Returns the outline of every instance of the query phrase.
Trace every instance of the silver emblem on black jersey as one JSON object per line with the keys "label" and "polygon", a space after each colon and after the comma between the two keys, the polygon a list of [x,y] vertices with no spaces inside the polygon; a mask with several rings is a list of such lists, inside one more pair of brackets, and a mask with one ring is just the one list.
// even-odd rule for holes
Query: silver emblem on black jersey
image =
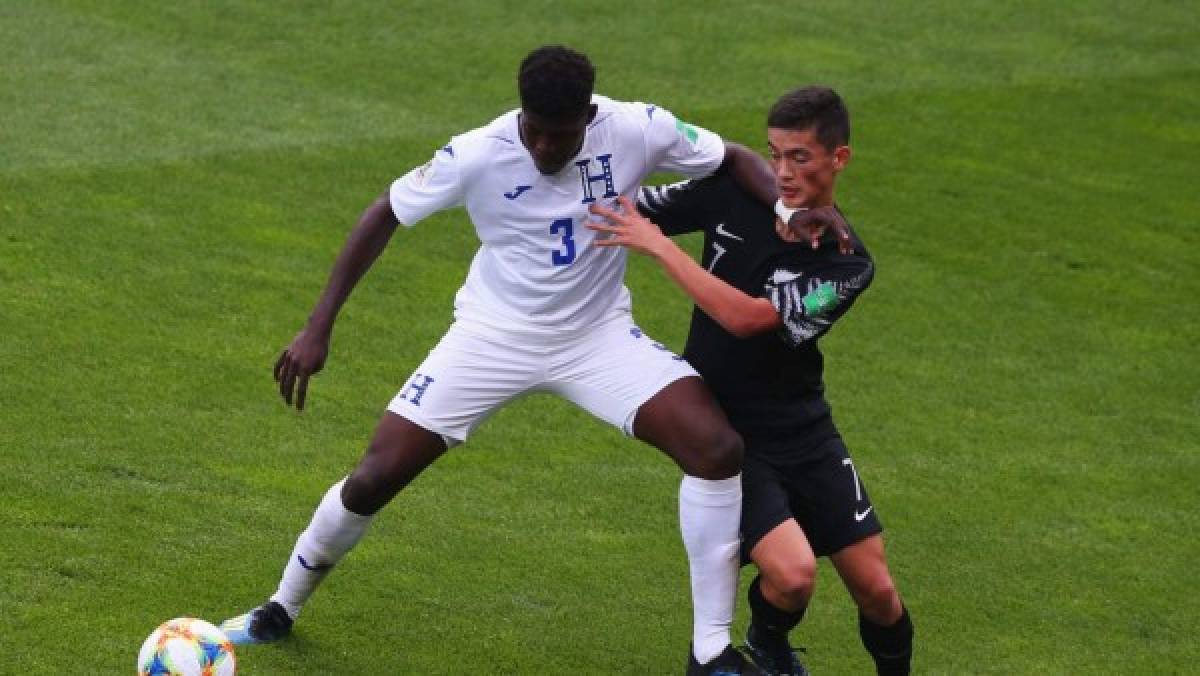
{"label": "silver emblem on black jersey", "polygon": [[728,231],[725,223],[721,223],[716,226],[715,232],[720,235],[739,241],[745,241],[742,237],[734,234]]}

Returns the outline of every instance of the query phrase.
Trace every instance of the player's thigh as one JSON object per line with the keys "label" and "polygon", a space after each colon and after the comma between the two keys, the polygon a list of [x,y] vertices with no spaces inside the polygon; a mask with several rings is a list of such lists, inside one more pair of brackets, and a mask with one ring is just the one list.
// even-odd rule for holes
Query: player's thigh
{"label": "player's thigh", "polygon": [[871,579],[888,573],[882,535],[876,534],[843,548],[830,556],[830,560],[847,586],[853,588],[861,588]]}
{"label": "player's thigh", "polygon": [[680,379],[667,385],[642,405],[636,412],[634,423],[634,433],[637,438],[651,444],[667,453],[689,474],[709,479],[720,479],[736,475],[742,463],[742,440],[730,424],[703,381],[698,376]]}
{"label": "player's thigh", "polygon": [[691,366],[664,346],[647,336],[626,317],[619,317],[580,335],[578,341],[553,354],[546,389],[564,397],[601,419],[631,435],[634,431],[634,418],[639,408],[668,385],[680,379],[698,375]]}
{"label": "player's thigh", "polygon": [[759,539],[749,553],[750,557],[767,583],[780,592],[790,594],[800,593],[806,595],[811,594],[817,571],[816,557],[801,527],[794,518],[789,518],[780,523]]}
{"label": "player's thigh", "polygon": [[902,611],[901,603],[887,564],[882,535],[876,534],[843,548],[829,557],[849,592],[859,606],[878,621],[889,622],[899,617]]}
{"label": "player's thigh", "polygon": [[358,514],[373,514],[383,507],[402,489],[445,452],[448,446],[443,437],[387,410],[380,419],[368,448],[343,487],[341,497],[346,508]]}
{"label": "player's thigh", "polygon": [[472,430],[502,405],[531,388],[542,375],[541,356],[522,343],[471,331],[455,323],[388,405],[388,410],[431,432],[442,436],[450,446],[466,440]]}
{"label": "player's thigh", "polygon": [[751,450],[744,459],[741,475],[742,491],[742,506],[740,527],[743,563],[751,561],[760,541],[784,523],[794,519],[787,490],[781,474],[773,464],[758,456]]}
{"label": "player's thigh", "polygon": [[778,468],[772,463],[755,455],[751,449],[742,466],[742,504],[741,526],[743,561],[753,561],[772,586],[781,591],[796,591],[798,587],[810,588],[816,569],[815,557],[806,537],[791,511],[789,496]]}
{"label": "player's thigh", "polygon": [[786,479],[793,509],[817,556],[829,556],[849,546],[882,532],[883,527],[855,466],[840,436],[833,436],[820,444],[813,456],[802,463],[789,468]]}
{"label": "player's thigh", "polygon": [[723,479],[737,474],[741,461],[741,442],[703,382],[688,363],[642,332],[627,317],[607,323],[590,332],[555,361],[548,389],[557,392],[598,417],[667,453],[687,474],[707,479]]}
{"label": "player's thigh", "polygon": [[777,590],[788,593],[811,590],[812,582],[816,575],[816,558],[806,536],[792,513],[791,500],[780,469],[771,462],[752,453],[752,448],[742,466],[742,542],[743,560],[753,561],[764,578]]}

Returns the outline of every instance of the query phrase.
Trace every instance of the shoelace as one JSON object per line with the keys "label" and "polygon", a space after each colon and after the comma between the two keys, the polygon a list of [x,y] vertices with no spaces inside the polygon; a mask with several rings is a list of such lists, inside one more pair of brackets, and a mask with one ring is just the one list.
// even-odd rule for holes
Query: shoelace
{"label": "shoelace", "polygon": [[[807,654],[807,650],[805,646],[794,646],[787,654],[787,658],[783,659],[784,664],[779,666],[785,666],[788,668],[787,674],[794,674],[792,667],[799,666],[801,671],[797,673],[805,674],[809,673],[798,656],[799,653]],[[764,655],[770,658],[772,662],[778,666],[781,660],[779,658],[783,657],[782,651],[775,653],[760,649],[752,645],[747,641],[742,647],[745,652]]]}

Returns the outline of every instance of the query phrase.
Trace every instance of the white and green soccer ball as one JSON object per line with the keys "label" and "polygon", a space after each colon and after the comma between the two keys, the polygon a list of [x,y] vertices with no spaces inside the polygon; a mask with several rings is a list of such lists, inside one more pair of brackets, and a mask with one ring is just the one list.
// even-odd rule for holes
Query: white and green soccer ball
{"label": "white and green soccer ball", "polygon": [[138,676],[233,676],[236,672],[236,661],[232,644],[222,631],[210,623],[196,618],[177,618],[165,622],[147,637],[140,650],[138,657]]}

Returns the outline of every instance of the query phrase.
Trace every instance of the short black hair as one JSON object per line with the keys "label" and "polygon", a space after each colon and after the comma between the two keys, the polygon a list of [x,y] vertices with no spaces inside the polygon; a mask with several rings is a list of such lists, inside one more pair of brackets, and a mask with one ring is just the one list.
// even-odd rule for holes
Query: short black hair
{"label": "short black hair", "polygon": [[521,63],[518,73],[518,86],[522,109],[553,120],[567,120],[574,119],[584,114],[591,102],[595,76],[594,68],[585,54],[561,45],[548,45],[536,49],[529,53]]}
{"label": "short black hair", "polygon": [[780,97],[772,107],[768,115],[767,122],[769,128],[787,129],[798,131],[813,128],[818,140],[826,149],[831,151],[839,146],[848,144],[850,136],[849,114],[841,98],[833,89],[822,86],[806,86],[792,91]]}

